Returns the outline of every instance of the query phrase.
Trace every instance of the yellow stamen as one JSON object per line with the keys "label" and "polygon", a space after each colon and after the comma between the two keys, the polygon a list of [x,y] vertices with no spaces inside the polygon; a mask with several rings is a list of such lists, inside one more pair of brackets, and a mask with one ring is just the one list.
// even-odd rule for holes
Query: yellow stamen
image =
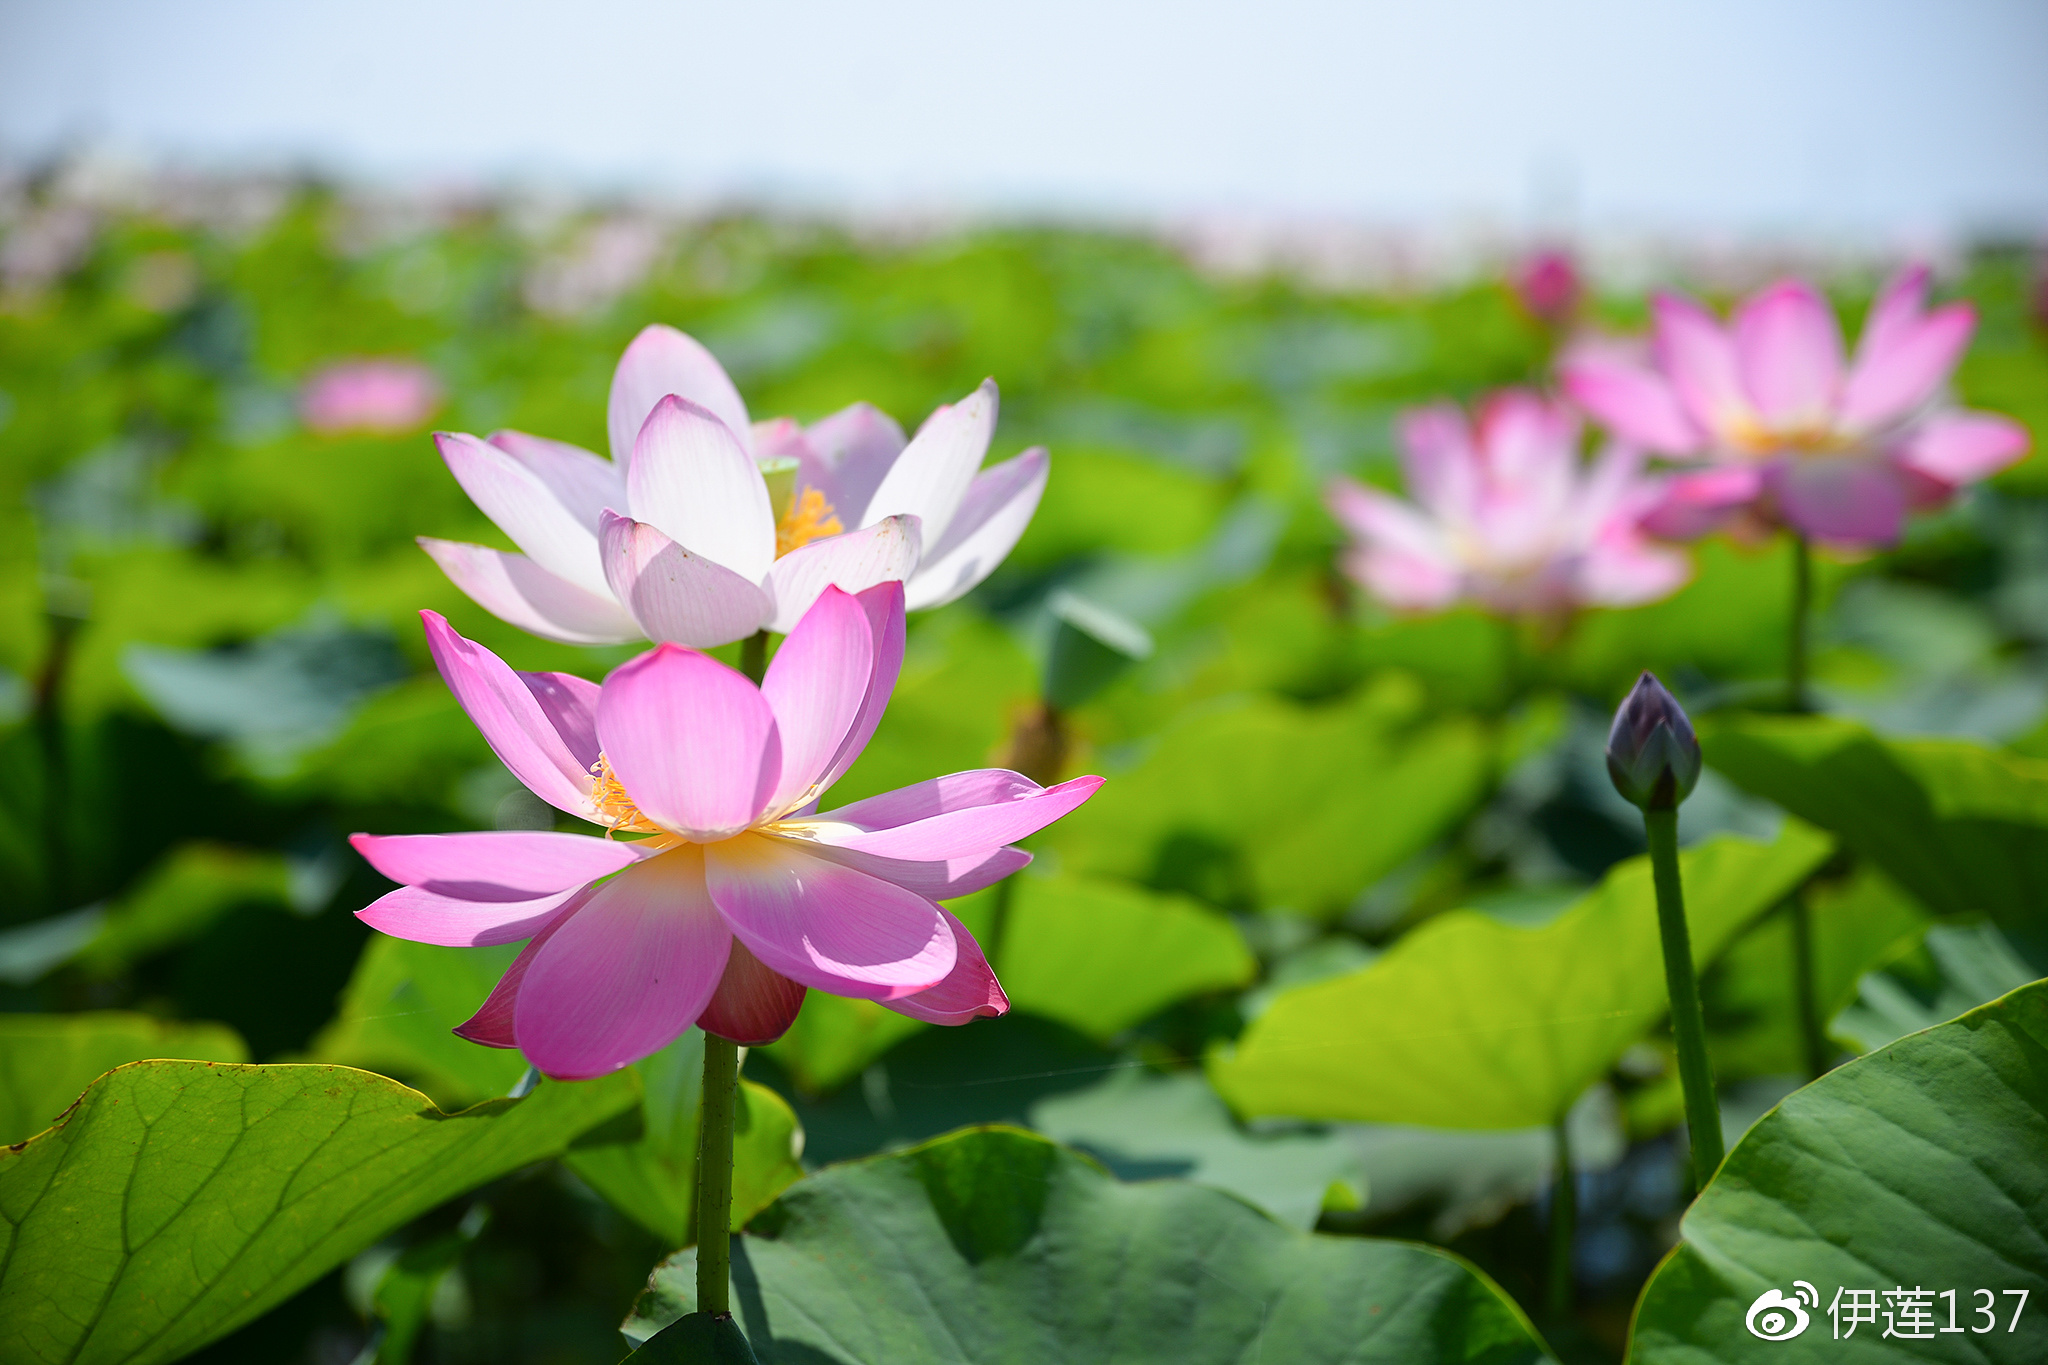
{"label": "yellow stamen", "polygon": [[632,832],[661,833],[661,828],[644,816],[613,772],[606,756],[601,753],[591,768],[591,798],[595,809],[593,819],[613,832],[623,830]]}
{"label": "yellow stamen", "polygon": [[818,488],[805,488],[799,497],[794,498],[783,514],[777,528],[776,556],[780,558],[816,539],[843,533],[844,528],[833,508]]}

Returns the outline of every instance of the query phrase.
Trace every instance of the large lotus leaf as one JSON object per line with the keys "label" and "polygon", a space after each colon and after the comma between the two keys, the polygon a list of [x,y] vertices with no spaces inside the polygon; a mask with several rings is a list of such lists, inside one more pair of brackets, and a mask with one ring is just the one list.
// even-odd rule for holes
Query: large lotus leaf
{"label": "large lotus leaf", "polygon": [[1182,998],[1246,984],[1256,972],[1256,962],[1237,928],[1225,917],[1189,899],[1103,879],[1074,876],[1043,878],[1023,873],[1015,878],[996,968],[1014,1007],[1053,1019],[1104,1041]]}
{"label": "large lotus leaf", "polygon": [[1179,1177],[1231,1192],[1287,1223],[1306,1229],[1314,1226],[1334,1184],[1344,1189],[1347,1207],[1364,1202],[1364,1176],[1357,1156],[1343,1136],[1304,1125],[1290,1125],[1275,1131],[1251,1131],[1238,1124],[1199,1073],[1159,1075],[1133,1066],[1114,1071],[1099,1085],[1042,1100],[1029,1110],[1030,1126],[1060,1142],[1084,1150],[1126,1180]]}
{"label": "large lotus leaf", "polygon": [[[635,1064],[644,1091],[641,1111],[578,1139],[564,1159],[570,1168],[618,1208],[674,1248],[693,1241],[692,1215],[700,1116],[704,1034],[693,1028],[667,1048]],[[799,1160],[803,1138],[794,1114],[779,1094],[742,1078],[735,1114],[732,1225],[736,1230],[803,1173]]]}
{"label": "large lotus leaf", "polygon": [[[1175,1181],[1121,1184],[1091,1161],[1035,1135],[1003,1127],[964,1130],[905,1152],[832,1167],[794,1186],[734,1244],[734,1299],[752,1348],[763,1362],[942,1362],[1033,1365],[1054,1361],[1170,1362],[1183,1365],[1259,1360],[1316,1362],[1536,1362],[1544,1348],[1515,1305],[1471,1266],[1448,1253],[1412,1244],[1320,1236],[1284,1227],[1228,1194]],[[638,1342],[694,1308],[694,1256],[685,1252],[659,1267],[625,1331]]]}
{"label": "large lotus leaf", "polygon": [[239,1063],[247,1061],[247,1049],[235,1031],[218,1024],[163,1021],[146,1015],[112,1011],[62,1015],[0,1014],[0,1145],[15,1143],[49,1127],[97,1076],[126,1063],[154,1057]]}
{"label": "large lotus leaf", "polygon": [[1362,890],[1435,839],[1469,811],[1486,781],[1492,750],[1481,728],[1466,720],[1423,721],[1421,687],[1410,678],[1388,677],[1339,705],[1309,709],[1267,696],[1227,701],[1189,712],[1168,725],[1139,766],[1116,775],[1094,799],[1037,838],[1074,870],[1189,890],[1217,903],[1322,914],[1338,911]]}
{"label": "large lotus leaf", "polygon": [[[1428,921],[1358,972],[1282,992],[1236,1043],[1211,1055],[1209,1074],[1221,1093],[1240,1113],[1470,1128],[1519,1128],[1552,1122],[1668,1009],[1650,868],[1646,856],[1620,864],[1593,892],[1541,927],[1515,926],[1478,911],[1453,911]],[[1779,901],[1829,855],[1830,839],[1791,820],[1770,845],[1719,835],[1680,855],[1695,961],[1706,965],[1747,922]]]}
{"label": "large lotus leaf", "polygon": [[1856,1002],[1836,1015],[1831,1024],[1832,1035],[1870,1052],[1908,1034],[1921,1032],[2040,978],[2040,972],[2020,958],[1994,924],[1980,922],[1967,925],[1937,924],[1928,928],[1915,950],[1899,953],[1881,969],[1862,976]]}
{"label": "large lotus leaf", "polygon": [[1654,1274],[1637,1306],[1631,1360],[1640,1365],[1715,1365],[1732,1360],[1891,1362],[1960,1361],[2031,1365],[2048,1357],[2048,1142],[2048,983],[2035,983],[1938,1027],[1899,1040],[1794,1093],[1751,1128],[1683,1219],[1681,1243]]}
{"label": "large lotus leaf", "polygon": [[525,1100],[497,1100],[454,1115],[442,1112],[416,1091],[370,1073],[326,1065],[257,1066],[147,1060],[118,1068],[94,1084],[60,1125],[0,1155],[0,1360],[76,1365],[147,1365],[176,1359],[262,1314],[332,1268],[426,1210],[536,1160],[556,1154],[577,1134],[633,1106],[638,1087],[628,1076],[572,1085],[546,1083]]}
{"label": "large lotus leaf", "polygon": [[1855,722],[1823,717],[1743,716],[1717,720],[1702,740],[1707,761],[1740,785],[1839,835],[1846,847],[1872,861],[1938,915],[1991,915],[2026,952],[2048,946],[2048,776],[2048,764],[1953,739],[1886,740]]}

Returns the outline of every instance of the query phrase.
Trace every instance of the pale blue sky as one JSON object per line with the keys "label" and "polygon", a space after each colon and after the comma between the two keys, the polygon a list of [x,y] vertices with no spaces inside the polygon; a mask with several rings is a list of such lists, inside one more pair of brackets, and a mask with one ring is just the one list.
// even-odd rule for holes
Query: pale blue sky
{"label": "pale blue sky", "polygon": [[830,206],[1145,215],[1203,212],[1322,216],[1374,223],[1670,233],[1896,237],[1988,229],[2039,234],[2048,227],[2048,4],[2038,0],[1437,0],[1412,4],[1086,0],[990,5],[954,0],[883,0],[873,3],[448,0],[0,0],[0,148],[18,158],[87,142],[218,165],[299,160],[358,175],[648,190],[693,199],[743,195]]}

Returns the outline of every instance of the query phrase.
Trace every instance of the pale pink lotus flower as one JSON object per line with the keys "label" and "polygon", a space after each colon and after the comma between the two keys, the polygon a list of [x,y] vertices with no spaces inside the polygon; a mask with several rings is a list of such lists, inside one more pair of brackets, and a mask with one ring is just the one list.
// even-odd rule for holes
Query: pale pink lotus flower
{"label": "pale pink lotus flower", "polygon": [[1657,484],[1643,477],[1641,456],[1628,446],[1613,445],[1588,466],[1580,457],[1580,425],[1574,413],[1525,389],[1496,392],[1481,405],[1475,426],[1455,405],[1439,405],[1404,413],[1398,431],[1411,502],[1340,477],[1327,488],[1328,506],[1357,542],[1344,555],[1345,571],[1386,605],[1399,610],[1438,610],[1467,599],[1499,614],[1551,614],[1581,605],[1634,605],[1664,597],[1686,582],[1692,569],[1684,553],[1650,543],[1639,530],[1638,519],[1657,499]]}
{"label": "pale pink lotus flower", "polygon": [[937,902],[984,888],[1027,864],[1031,855],[1009,845],[1084,803],[1103,781],[1091,775],[1046,788],[1008,770],[978,770],[938,778],[818,814],[818,799],[855,762],[875,730],[901,667],[904,639],[903,585],[887,582],[855,596],[828,586],[780,647],[760,685],[705,655],[667,643],[616,668],[601,686],[566,674],[516,672],[430,611],[422,614],[440,673],[500,759],[541,799],[627,838],[535,831],[352,837],[355,848],[401,887],[357,913],[374,928],[399,938],[448,946],[529,942],[476,1014],[455,1032],[482,1045],[519,1048],[542,1073],[569,1080],[604,1074],[658,1050],[693,1024],[746,1045],[770,1042],[788,1028],[807,988],[873,1001],[916,1019],[947,1025],[1006,1012],[1009,1003],[971,933]]}
{"label": "pale pink lotus flower", "polygon": [[645,638],[707,649],[766,629],[786,634],[828,584],[856,593],[883,581],[903,580],[911,610],[939,606],[968,592],[1003,560],[1027,526],[1045,486],[1049,458],[1041,447],[982,471],[997,415],[997,387],[989,380],[958,404],[939,407],[910,441],[893,420],[867,404],[855,404],[804,429],[786,418],[753,425],[737,389],[708,349],[674,328],[650,325],[628,346],[616,369],[607,406],[612,460],[557,441],[502,430],[486,440],[463,434],[437,435],[439,450],[462,487],[524,554],[429,538],[419,542],[461,589],[500,618],[542,637],[573,643],[614,643]]}
{"label": "pale pink lotus flower", "polygon": [[443,389],[433,371],[416,362],[392,359],[343,361],[318,370],[303,386],[299,403],[301,419],[308,428],[327,435],[353,431],[395,434],[415,431],[425,425],[442,403]]}
{"label": "pale pink lotus flower", "polygon": [[1809,284],[1794,279],[1771,285],[1743,302],[1726,325],[1692,299],[1668,293],[1653,300],[1653,335],[1648,359],[1612,341],[1585,342],[1561,366],[1564,389],[1579,405],[1621,437],[1669,457],[1706,462],[1701,470],[1672,479],[1666,501],[1647,522],[1660,536],[1690,538],[1743,514],[1846,549],[1870,549],[1896,540],[1908,510],[1941,505],[1959,489],[2019,461],[2029,447],[2025,428],[2003,417],[1949,407],[1939,395],[1974,330],[1974,310],[1963,302],[1926,310],[1928,270],[1914,267],[1897,276],[1875,300],[1853,358],[1845,362],[1842,335],[1828,302]]}

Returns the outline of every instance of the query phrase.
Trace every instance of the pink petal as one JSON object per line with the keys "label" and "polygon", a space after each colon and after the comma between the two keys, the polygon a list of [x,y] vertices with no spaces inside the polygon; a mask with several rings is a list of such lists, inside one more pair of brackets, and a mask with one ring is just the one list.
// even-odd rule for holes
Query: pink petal
{"label": "pink petal", "polygon": [[871,635],[873,667],[860,708],[839,749],[816,784],[820,792],[828,790],[861,755],[884,714],[900,672],[906,640],[904,585],[892,582],[880,584],[855,595],[866,617]]}
{"label": "pink petal", "polygon": [[1410,493],[1418,503],[1440,520],[1460,520],[1469,517],[1479,495],[1481,481],[1480,462],[1465,414],[1453,404],[1440,404],[1402,412],[1397,422],[1397,436]]}
{"label": "pink petal", "polygon": [[356,833],[349,842],[378,872],[396,882],[455,899],[504,902],[525,900],[582,885],[621,870],[643,856],[638,844],[583,835],[542,831],[487,831],[443,834],[380,836]]}
{"label": "pink petal", "polygon": [[[954,774],[879,795],[821,815],[819,838],[835,845],[891,858],[926,861],[974,856],[1025,837],[1071,812],[1089,799],[1102,784],[1100,776],[1079,777],[1047,789],[1006,769],[986,769]],[[851,825],[851,831],[831,828]]]}
{"label": "pink petal", "polygon": [[551,937],[581,906],[589,893],[587,889],[572,898],[548,922],[536,931],[531,941],[521,951],[478,1009],[470,1018],[452,1030],[456,1035],[481,1045],[510,1049],[518,1046],[514,1036],[514,1016],[517,996],[525,975],[534,958]]}
{"label": "pink petal", "polygon": [[1688,417],[1673,388],[1662,375],[1629,359],[1619,348],[1595,343],[1581,346],[1566,358],[1561,367],[1561,385],[1573,401],[1622,439],[1666,455],[1683,456],[1698,450],[1703,442],[1699,430]]}
{"label": "pink petal", "polygon": [[756,584],[762,581],[775,558],[775,522],[762,472],[734,435],[713,414],[680,398],[661,398],[640,431],[627,481],[631,516],[659,528],[667,537]]}
{"label": "pink petal", "polygon": [[1904,272],[1880,296],[1867,319],[1843,396],[1840,421],[1853,429],[1871,429],[1903,416],[1930,399],[1952,371],[1967,346],[1975,326],[1975,311],[1966,303],[1952,303],[1922,316],[1928,272],[1922,267]]}
{"label": "pink petal", "polygon": [[940,606],[959,598],[986,578],[1016,545],[1037,509],[1049,475],[1049,457],[1042,447],[1033,447],[1014,458],[979,472],[970,484],[943,541],[928,549],[906,584],[907,604],[912,610]]}
{"label": "pink petal", "polygon": [[1888,545],[1897,538],[1907,507],[1907,493],[1898,471],[1880,457],[1791,458],[1774,463],[1766,472],[1766,485],[1785,523],[1819,541],[1845,548],[1860,549]]}
{"label": "pink petal", "polygon": [[601,515],[599,536],[602,561],[613,593],[630,609],[639,628],[651,640],[673,642],[693,648],[709,648],[751,635],[765,624],[773,607],[770,594],[725,566],[681,546],[652,526],[608,511]]}
{"label": "pink petal", "polygon": [[614,374],[606,413],[613,460],[624,466],[633,458],[636,440],[649,414],[663,396],[676,395],[711,413],[740,441],[745,442],[751,427],[744,402],[720,364],[699,342],[674,328],[659,324],[646,327],[624,351]]}
{"label": "pink petal", "polygon": [[556,499],[583,525],[594,528],[601,510],[626,506],[624,471],[610,461],[574,445],[509,430],[500,430],[488,437],[488,444],[506,452],[538,478]]}
{"label": "pink petal", "polygon": [[1898,455],[1902,464],[1954,488],[1983,479],[2019,461],[2027,452],[2031,441],[2026,427],[2004,417],[1977,412],[1955,411],[1935,414],[1914,430]]}
{"label": "pink petal", "polygon": [[954,938],[939,908],[924,898],[873,877],[801,852],[792,841],[749,834],[706,847],[705,858],[710,895],[736,936],[770,969],[810,987],[850,997],[889,1000],[935,985],[949,974],[957,960]]}
{"label": "pink petal", "polygon": [[471,544],[420,537],[418,543],[464,593],[500,619],[543,638],[574,644],[622,643],[643,638],[642,629],[609,593],[599,597],[545,570],[526,557]]}
{"label": "pink petal", "polygon": [[805,439],[817,462],[805,472],[849,525],[857,524],[907,442],[902,429],[891,417],[862,401],[818,421],[806,430]]}
{"label": "pink petal", "polygon": [[1731,464],[1678,474],[1668,479],[1660,499],[1645,514],[1640,524],[1649,533],[1665,540],[1692,540],[1719,528],[1740,508],[1755,501],[1764,490],[1762,470],[1753,464]]}
{"label": "pink petal", "polygon": [[1465,585],[1462,572],[1439,559],[1402,550],[1369,548],[1348,550],[1339,560],[1345,572],[1387,607],[1400,611],[1436,611],[1457,601]]}
{"label": "pink petal", "polygon": [[412,886],[397,888],[355,914],[373,929],[398,939],[445,946],[481,946],[510,943],[533,937],[586,888],[582,885],[523,900],[459,898]]}
{"label": "pink petal", "polygon": [[883,1003],[886,1008],[929,1023],[952,1026],[964,1024],[976,1017],[998,1017],[1008,1012],[1010,1004],[975,938],[955,916],[942,910],[958,946],[954,970],[940,983],[921,992]]}
{"label": "pink petal", "polygon": [[[987,451],[997,419],[998,395],[994,380],[985,380],[979,388],[958,404],[939,407],[898,456],[872,497],[855,519],[859,525],[869,525],[887,516],[909,514],[920,517],[923,538],[935,545],[941,543]],[[853,509],[841,507],[842,520]]]}
{"label": "pink petal", "polygon": [[1387,605],[1402,610],[1431,610],[1446,606],[1458,597],[1462,582],[1462,569],[1452,555],[1439,528],[1410,505],[1344,478],[1331,481],[1325,495],[1334,516],[1367,543],[1344,554],[1344,569]]}
{"label": "pink petal", "polygon": [[1596,543],[1575,567],[1574,598],[1583,604],[1625,607],[1661,600],[1679,589],[1692,577],[1693,568],[1689,557],[1680,551],[1651,545],[1631,533],[1617,532]]}
{"label": "pink petal", "polygon": [[779,780],[781,753],[773,712],[757,687],[736,671],[704,655],[666,644],[619,667],[605,681],[598,705],[596,730],[611,769],[641,812],[660,825],[699,841],[723,838],[749,826],[764,809]]}
{"label": "pink petal", "polygon": [[815,785],[839,751],[866,697],[874,663],[874,635],[861,604],[849,593],[828,585],[787,637],[766,672],[760,691],[772,710],[781,747],[780,778],[766,808],[773,814],[787,811],[814,799]]}
{"label": "pink petal", "polygon": [[1030,864],[1033,855],[1023,850],[1006,846],[954,858],[924,861],[883,857],[820,840],[805,840],[804,852],[889,882],[932,901],[950,900],[985,888]]}
{"label": "pink petal", "polygon": [[795,1020],[807,988],[766,968],[742,943],[735,939],[719,984],[696,1024],[705,1031],[746,1046],[764,1046],[780,1038]]}
{"label": "pink petal", "polygon": [[797,459],[801,463],[807,456],[814,458],[803,429],[793,418],[779,417],[753,424],[750,447],[757,464],[779,458]]}
{"label": "pink petal", "polygon": [[905,580],[918,565],[922,537],[916,517],[892,516],[864,528],[810,542],[775,560],[767,575],[767,587],[775,605],[768,629],[785,635],[793,631],[825,589],[833,586],[849,593],[863,592],[879,583]]}
{"label": "pink petal", "polygon": [[1551,404],[1526,389],[1507,389],[1491,395],[1481,407],[1476,430],[1477,444],[1492,478],[1513,483],[1568,484],[1577,464],[1579,423],[1568,410]]}
{"label": "pink petal", "polygon": [[1743,386],[1734,341],[1710,312],[1686,297],[1662,293],[1653,300],[1654,349],[1659,365],[1693,424],[1726,440],[1731,433],[1753,429],[1757,421]]}
{"label": "pink petal", "polygon": [[440,433],[434,438],[445,462],[472,501],[540,567],[595,596],[607,590],[598,560],[594,522],[582,522],[533,471],[506,452],[466,434]]}
{"label": "pink petal", "polygon": [[584,1079],[613,1072],[668,1045],[694,1022],[708,1004],[727,965],[732,936],[706,894],[703,855],[687,845],[636,866],[595,888],[570,918],[555,927],[533,957],[517,990],[512,1030],[521,1050],[542,1073],[561,1080]]}
{"label": "pink petal", "polygon": [[1783,281],[1767,288],[1743,303],[1733,319],[1735,345],[1745,391],[1766,423],[1779,430],[1823,430],[1831,427],[1843,377],[1843,347],[1839,326],[1831,308],[1817,290],[1803,281]]}
{"label": "pink petal", "polygon": [[[553,675],[518,674],[485,648],[458,635],[437,612],[421,612],[431,653],[446,684],[497,756],[528,789],[558,808],[586,818],[591,813],[589,768],[597,756],[582,748],[588,737],[577,722],[560,728],[553,717],[574,714],[575,698]],[[540,691],[549,694],[544,704]]]}

